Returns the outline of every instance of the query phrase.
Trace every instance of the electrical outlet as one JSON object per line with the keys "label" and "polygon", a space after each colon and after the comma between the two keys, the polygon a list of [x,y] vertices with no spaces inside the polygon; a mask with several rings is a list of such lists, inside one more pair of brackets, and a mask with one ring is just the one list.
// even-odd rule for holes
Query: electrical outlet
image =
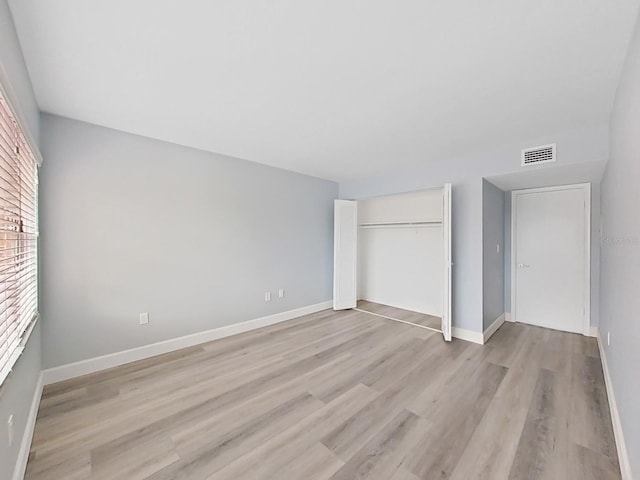
{"label": "electrical outlet", "polygon": [[607,346],[610,346],[611,342],[611,338],[610,331],[607,331]]}
{"label": "electrical outlet", "polygon": [[140,325],[144,325],[149,323],[149,314],[148,312],[144,312],[139,314],[139,323]]}
{"label": "electrical outlet", "polygon": [[12,446],[13,442],[14,435],[13,418],[14,420],[13,414],[11,414],[8,419],[7,424],[8,445],[10,447]]}
{"label": "electrical outlet", "polygon": [[265,294],[264,298],[265,302],[270,302],[271,300],[271,292],[269,291],[268,290]]}
{"label": "electrical outlet", "polygon": [[282,289],[279,289],[278,294],[279,298],[284,298],[285,294],[285,293],[284,289],[280,288]]}

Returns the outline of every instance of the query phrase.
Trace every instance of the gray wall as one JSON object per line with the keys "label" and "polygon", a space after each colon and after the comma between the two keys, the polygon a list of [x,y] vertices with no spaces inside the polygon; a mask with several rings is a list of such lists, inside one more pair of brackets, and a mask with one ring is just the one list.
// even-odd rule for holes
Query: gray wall
{"label": "gray wall", "polygon": [[[12,478],[19,450],[25,431],[25,427],[41,368],[40,347],[40,325],[37,325],[30,338],[22,355],[18,360],[13,371],[0,388],[0,478],[5,479]],[[10,13],[6,0],[0,0],[0,81],[9,96],[13,107],[17,109],[25,128],[30,130],[32,136],[37,141],[39,129],[39,113]],[[7,420],[12,413],[14,417],[14,444],[9,448],[6,430]]]}
{"label": "gray wall", "polygon": [[[483,261],[482,267],[483,277],[483,329],[485,330],[501,315],[505,312],[504,291],[504,235],[505,215],[504,192],[486,180],[482,181],[482,227]],[[500,252],[496,250],[499,244]]]}
{"label": "gray wall", "polygon": [[[22,355],[17,362],[13,371],[8,378],[0,393],[0,418],[1,422],[0,437],[0,479],[12,479],[26,424],[41,370],[41,321],[34,328]],[[7,420],[12,413],[14,417],[14,440],[12,446],[8,446],[7,427]]]}
{"label": "gray wall", "polygon": [[[632,468],[636,479],[640,474],[640,319],[640,297],[638,290],[640,283],[640,197],[639,193],[640,177],[640,22],[636,27],[617,94],[612,115],[611,130],[611,156],[601,187],[601,202],[603,225],[603,238],[601,250],[600,321],[600,330],[605,342],[605,352],[612,379]],[[611,346],[606,346],[607,332],[611,333]]]}
{"label": "gray wall", "polygon": [[28,130],[35,142],[38,142],[39,134],[39,110],[16,32],[7,0],[0,0],[0,80],[5,88],[10,90],[12,106],[16,109],[22,123],[27,124],[23,127]]}
{"label": "gray wall", "polygon": [[[43,324],[43,362],[45,369],[330,300],[332,296],[333,230],[333,202],[339,191],[336,183],[50,115],[42,115],[42,150],[46,160],[41,172],[42,310],[47,320]],[[138,322],[139,312],[149,312],[150,324],[141,326]],[[264,291],[272,291],[272,302],[264,302]],[[278,299],[277,289],[285,288],[285,298]]]}
{"label": "gray wall", "polygon": [[422,166],[408,169],[399,169],[340,183],[340,198],[355,199],[436,187],[452,182],[453,194],[453,326],[477,332],[483,332],[482,216],[482,178],[521,171],[520,160],[520,148],[556,142],[559,154],[556,166],[540,166],[535,168],[552,169],[604,161],[608,157],[609,133],[607,125],[596,125],[591,128],[567,132],[559,132],[541,138],[525,139],[521,143],[505,145],[499,148],[449,159],[426,163]]}

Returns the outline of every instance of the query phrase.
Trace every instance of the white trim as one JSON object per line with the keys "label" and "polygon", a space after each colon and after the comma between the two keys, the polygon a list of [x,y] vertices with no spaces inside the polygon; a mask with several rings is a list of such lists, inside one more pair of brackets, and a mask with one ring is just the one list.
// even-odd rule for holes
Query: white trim
{"label": "white trim", "polygon": [[479,332],[463,329],[456,327],[452,327],[452,337],[463,340],[482,345],[484,344],[484,336],[482,332]]}
{"label": "white trim", "polygon": [[42,394],[43,386],[43,375],[41,371],[34,393],[29,413],[23,435],[20,448],[14,469],[13,480],[22,480],[26,471],[36,420]]}
{"label": "white trim", "polygon": [[501,314],[484,332],[480,332],[454,327],[452,329],[452,336],[459,339],[482,345],[484,345],[489,338],[502,326],[506,319],[506,314]]}
{"label": "white trim", "polygon": [[594,326],[590,326],[587,336],[597,338],[599,333],[599,331],[598,327]]}
{"label": "white trim", "polygon": [[585,253],[584,258],[585,266],[585,270],[583,330],[582,333],[586,336],[591,336],[591,261],[591,183],[575,184],[519,190],[512,191],[511,212],[511,308],[510,321],[517,322],[516,287],[516,276],[517,254],[516,244],[517,210],[517,204],[516,199],[518,195],[536,193],[574,189],[579,189],[583,190],[585,202]]}
{"label": "white trim", "polygon": [[605,353],[604,344],[599,331],[598,327],[592,327],[595,329],[600,355],[603,370],[606,389],[614,434],[618,456],[620,467],[622,480],[633,480],[630,461],[623,432],[622,425],[615,397],[613,385]]}
{"label": "white trim", "polygon": [[512,317],[511,312],[505,312],[505,322],[514,322],[514,319]]}
{"label": "white trim", "polygon": [[305,315],[315,313],[332,307],[332,301],[326,301],[321,303],[279,313],[201,332],[135,348],[105,355],[48,369],[43,371],[43,380],[45,385],[69,379],[162,354],[212,341],[218,339],[260,328],[275,324]]}
{"label": "white trim", "polygon": [[516,198],[516,191],[511,191],[511,228],[510,237],[511,243],[510,257],[511,266],[510,264],[511,273],[510,277],[511,283],[510,294],[511,292],[511,300],[510,304],[512,312],[509,315],[509,320],[513,322],[517,322],[516,317],[516,310],[515,306],[516,296],[516,277],[515,279],[516,271],[516,253],[515,249],[516,241],[515,235],[516,229],[516,212],[517,206],[515,202]]}
{"label": "white trim", "polygon": [[450,183],[445,183],[442,189],[442,200],[443,208],[442,215],[443,227],[442,231],[443,247],[443,285],[442,324],[443,335],[446,341],[451,341],[452,337],[452,291],[452,225],[452,187]]}
{"label": "white trim", "polygon": [[487,342],[491,337],[504,323],[506,318],[506,314],[502,313],[501,315],[496,318],[488,328],[484,331],[483,336],[483,344]]}
{"label": "white trim", "polygon": [[583,334],[589,336],[591,332],[591,248],[592,250],[591,241],[591,186],[590,182],[585,184],[582,184],[584,189],[585,211],[584,210],[585,218],[585,256],[584,260],[585,266],[585,277],[584,294],[583,307],[584,311],[583,328]]}

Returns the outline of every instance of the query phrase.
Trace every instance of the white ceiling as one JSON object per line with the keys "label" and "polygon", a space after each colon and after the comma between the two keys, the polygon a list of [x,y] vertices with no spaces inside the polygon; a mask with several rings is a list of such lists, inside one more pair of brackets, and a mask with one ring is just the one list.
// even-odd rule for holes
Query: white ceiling
{"label": "white ceiling", "polygon": [[101,2],[81,0],[9,0],[40,107],[44,111],[118,129],[330,179],[343,180],[396,167],[423,164],[457,154],[607,121],[631,32],[637,16],[639,0],[401,0],[313,1],[113,0]]}

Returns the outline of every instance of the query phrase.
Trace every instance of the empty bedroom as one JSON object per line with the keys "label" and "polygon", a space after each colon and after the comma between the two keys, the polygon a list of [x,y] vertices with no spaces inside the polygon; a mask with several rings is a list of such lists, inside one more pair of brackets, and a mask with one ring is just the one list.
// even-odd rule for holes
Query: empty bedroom
{"label": "empty bedroom", "polygon": [[164,1],[0,0],[0,480],[445,480],[640,480],[640,118],[640,0],[442,1]]}

